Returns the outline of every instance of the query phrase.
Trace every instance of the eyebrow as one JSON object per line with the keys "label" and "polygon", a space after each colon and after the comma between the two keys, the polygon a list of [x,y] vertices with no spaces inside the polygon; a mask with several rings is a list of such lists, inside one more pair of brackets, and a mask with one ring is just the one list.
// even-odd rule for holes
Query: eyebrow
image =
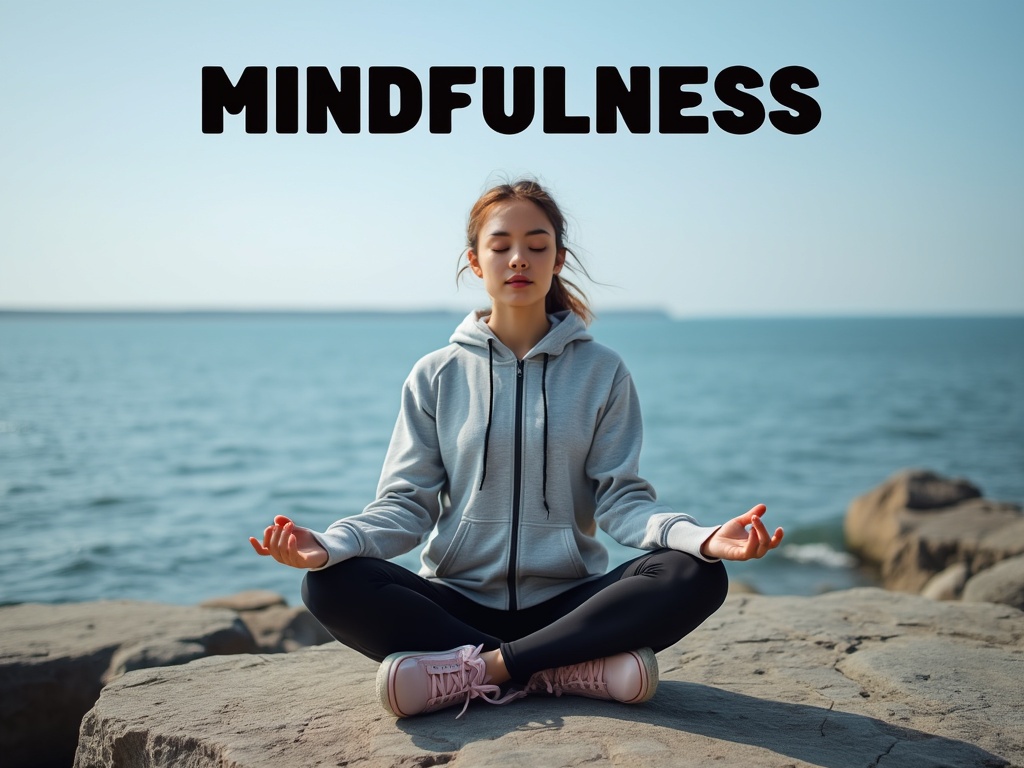
{"label": "eyebrow", "polygon": [[[542,228],[532,230],[526,233],[527,236],[542,234],[549,235],[550,237],[551,233],[547,230]],[[508,232],[501,230],[489,233],[490,237],[504,236],[506,237],[510,236]]]}

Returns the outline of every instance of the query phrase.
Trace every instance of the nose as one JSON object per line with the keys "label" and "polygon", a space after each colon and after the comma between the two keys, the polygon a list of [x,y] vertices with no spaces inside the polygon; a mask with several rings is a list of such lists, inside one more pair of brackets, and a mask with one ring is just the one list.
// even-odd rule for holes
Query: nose
{"label": "nose", "polygon": [[528,267],[528,262],[525,254],[522,249],[514,248],[510,256],[509,265],[510,269],[524,269]]}

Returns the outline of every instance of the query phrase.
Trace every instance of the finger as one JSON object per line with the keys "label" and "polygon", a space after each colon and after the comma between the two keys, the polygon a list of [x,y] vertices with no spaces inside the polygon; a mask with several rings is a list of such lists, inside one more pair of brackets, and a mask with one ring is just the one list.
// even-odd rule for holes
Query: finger
{"label": "finger", "polygon": [[302,558],[298,552],[297,539],[294,534],[289,534],[287,540],[287,551],[290,565],[297,567],[302,567]]}
{"label": "finger", "polygon": [[263,545],[254,537],[249,537],[250,542],[257,553],[262,556],[266,556],[270,554],[268,549]]}
{"label": "finger", "polygon": [[281,540],[282,527],[278,525],[273,526],[268,547],[273,557],[277,560],[283,562],[282,557],[282,538]]}
{"label": "finger", "polygon": [[757,536],[758,542],[758,548],[759,556],[763,555],[769,547],[771,538],[763,522],[759,517],[755,517],[752,526],[752,532]]}
{"label": "finger", "polygon": [[785,533],[781,527],[777,528],[771,540],[770,548],[774,548],[778,546],[781,542]]}
{"label": "finger", "polygon": [[758,517],[755,517],[748,532],[747,551],[749,560],[762,557],[768,548],[768,543],[770,538],[766,530]]}
{"label": "finger", "polygon": [[269,548],[269,546],[273,530],[273,526],[269,526],[265,529],[263,543],[264,548]]}
{"label": "finger", "polygon": [[293,532],[293,525],[290,521],[282,527],[281,540],[282,552],[288,565],[294,565],[297,558],[297,539]]}
{"label": "finger", "polygon": [[758,534],[753,525],[747,533],[747,540],[744,546],[744,561],[758,557],[757,553],[760,545]]}
{"label": "finger", "polygon": [[283,526],[289,523],[294,522],[286,516],[282,515],[277,515],[274,520],[275,524],[279,526]]}

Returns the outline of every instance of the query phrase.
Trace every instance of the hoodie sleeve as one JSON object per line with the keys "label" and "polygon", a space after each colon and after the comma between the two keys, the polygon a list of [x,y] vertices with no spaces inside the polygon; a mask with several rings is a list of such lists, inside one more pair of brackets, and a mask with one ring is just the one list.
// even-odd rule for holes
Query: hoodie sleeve
{"label": "hoodie sleeve", "polygon": [[313,533],[329,555],[325,568],[352,557],[359,556],[389,559],[405,553],[417,546],[435,525],[440,509],[439,494],[447,481],[447,474],[441,458],[434,411],[436,402],[429,373],[423,365],[417,365],[407,379],[402,390],[401,407],[387,453],[375,499],[359,514],[335,522],[323,533]]}
{"label": "hoodie sleeve", "polygon": [[700,554],[700,545],[716,531],[718,526],[702,527],[691,516],[674,511],[656,500],[654,488],[639,475],[639,460],[642,443],[642,421],[638,398],[630,375],[620,370],[618,379],[613,386],[598,423],[587,459],[586,471],[596,484],[595,503],[595,518],[599,526],[620,544],[641,549],[671,548],[686,552],[706,561],[714,561]]}

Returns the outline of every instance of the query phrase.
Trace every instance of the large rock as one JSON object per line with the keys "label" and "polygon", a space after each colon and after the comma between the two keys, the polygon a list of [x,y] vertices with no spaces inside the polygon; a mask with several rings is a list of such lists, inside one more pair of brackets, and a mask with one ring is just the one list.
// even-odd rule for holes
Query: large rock
{"label": "large rock", "polygon": [[1018,556],[1003,561],[971,578],[965,585],[963,599],[969,601],[980,601],[1001,603],[1024,610],[1024,556]]}
{"label": "large rock", "polygon": [[884,585],[890,589],[918,592],[935,576],[958,563],[966,564],[969,577],[1006,558],[1024,553],[1024,517],[1018,505],[981,498],[978,489],[965,480],[946,478],[925,470],[906,470],[891,477],[878,487],[857,498],[851,504],[843,523],[847,548],[864,561],[877,567]]}
{"label": "large rock", "polygon": [[110,684],[83,722],[76,768],[166,766],[236,768],[266,766],[358,765],[363,766],[572,766],[596,764],[683,768],[690,766],[979,766],[1024,765],[1024,712],[1020,708],[1019,680],[1024,679],[1024,614],[1007,606],[941,602],[871,588],[812,597],[734,596],[693,635],[659,655],[663,680],[653,701],[633,707],[575,697],[532,697],[497,708],[476,701],[459,721],[456,708],[396,722],[375,701],[375,664],[338,644],[281,655],[203,659],[181,667],[133,672]]}
{"label": "large rock", "polygon": [[949,479],[926,470],[910,469],[896,473],[880,485],[856,498],[850,504],[844,522],[846,545],[851,552],[869,562],[880,564],[887,559],[892,542],[917,525],[921,511],[948,508],[968,499],[981,497],[981,491],[963,478]]}
{"label": "large rock", "polygon": [[236,611],[256,641],[259,651],[273,653],[294,651],[307,646],[334,642],[334,638],[326,630],[309,612],[305,607],[289,607],[284,597],[273,592],[262,590],[249,590],[222,597],[213,598],[200,604],[204,607],[226,608]]}
{"label": "large rock", "polygon": [[959,600],[970,574],[966,563],[958,562],[942,571],[930,579],[921,590],[920,594],[935,600]]}
{"label": "large rock", "polygon": [[0,751],[4,766],[18,768],[68,767],[74,758],[80,721],[96,701],[104,684],[128,671],[149,667],[182,664],[208,655],[250,653],[257,649],[251,635],[234,612],[120,600],[58,605],[26,604],[0,607]]}

